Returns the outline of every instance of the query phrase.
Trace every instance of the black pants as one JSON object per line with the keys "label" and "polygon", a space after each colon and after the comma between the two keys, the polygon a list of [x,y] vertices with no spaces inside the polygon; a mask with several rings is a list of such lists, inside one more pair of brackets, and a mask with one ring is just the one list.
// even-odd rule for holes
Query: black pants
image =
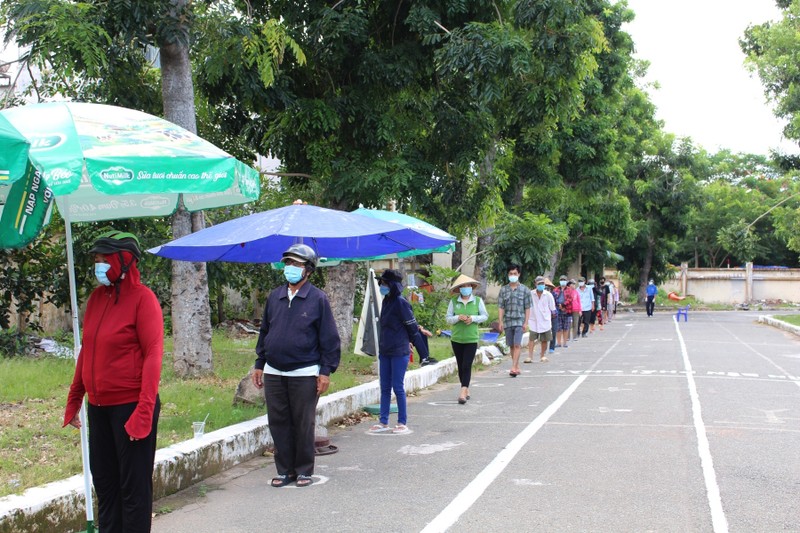
{"label": "black pants", "polygon": [[469,387],[471,380],[471,376],[472,366],[477,348],[477,343],[468,343],[464,344],[455,342],[451,342],[452,347],[457,364],[459,380],[462,387]]}
{"label": "black pants", "polygon": [[151,532],[153,489],[152,477],[156,447],[157,426],[160,410],[160,401],[157,396],[153,415],[152,428],[148,437],[132,442],[124,427],[137,405],[137,402],[113,406],[95,406],[89,403],[87,412],[89,427],[89,447],[90,467],[98,502],[98,529],[104,533],[130,533]]}
{"label": "black pants", "polygon": [[264,373],[263,378],[268,417],[268,423],[275,447],[275,463],[278,474],[294,476],[299,475],[312,475],[314,471],[315,447],[315,423],[317,400],[317,380],[316,376],[288,377],[273,375]]}
{"label": "black pants", "polygon": [[581,334],[584,335],[588,332],[589,326],[590,325],[593,313],[590,309],[589,311],[581,311],[581,321],[583,328]]}
{"label": "black pants", "polygon": [[654,308],[655,304],[654,301],[655,296],[647,296],[646,303],[646,308],[647,316],[653,316]]}

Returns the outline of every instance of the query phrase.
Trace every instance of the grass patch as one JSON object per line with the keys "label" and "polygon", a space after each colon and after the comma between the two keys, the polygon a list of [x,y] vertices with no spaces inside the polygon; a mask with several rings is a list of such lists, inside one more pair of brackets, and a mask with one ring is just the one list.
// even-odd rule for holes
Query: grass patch
{"label": "grass patch", "polygon": [[[79,430],[70,427],[62,428],[65,402],[74,371],[74,360],[47,356],[38,358],[23,357],[0,358],[0,497],[20,493],[27,489],[82,473]],[[162,405],[158,431],[157,447],[161,448],[192,438],[191,422],[203,420],[207,414],[206,432],[262,416],[265,412],[263,407],[233,406],[232,401],[237,385],[254,364],[256,336],[232,336],[215,330],[212,340],[214,359],[214,375],[192,380],[183,380],[176,377],[172,367],[172,340],[166,339],[160,394]],[[377,379],[371,371],[376,358],[349,354],[342,355],[339,369],[332,376],[328,394]],[[442,337],[429,338],[430,354],[441,361],[452,355],[449,339]],[[419,368],[419,361],[417,356],[408,369]]]}
{"label": "grass patch", "polygon": [[800,326],[800,315],[781,315],[773,317],[782,321],[796,326]]}

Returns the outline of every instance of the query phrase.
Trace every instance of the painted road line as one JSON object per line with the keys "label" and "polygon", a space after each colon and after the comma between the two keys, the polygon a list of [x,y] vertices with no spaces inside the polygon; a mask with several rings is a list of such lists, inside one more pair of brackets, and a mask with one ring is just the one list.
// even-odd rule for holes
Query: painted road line
{"label": "painted road line", "polygon": [[[548,421],[590,375],[585,374],[580,376],[551,404],[519,433],[432,521],[428,523],[421,533],[440,533],[445,531],[455,524],[458,520],[480,497],[491,484],[504,470],[525,445]],[[630,329],[618,340],[590,367],[595,368],[622,340]]]}
{"label": "painted road line", "polygon": [[694,425],[698,443],[698,451],[700,458],[712,520],[712,528],[715,533],[728,533],[728,524],[721,502],[721,497],[713,465],[713,461],[705,428],[702,418],[701,408],[693,372],[687,349],[677,321],[674,316],[673,318],[681,349],[691,401]]}
{"label": "painted road line", "polygon": [[739,343],[743,345],[766,361],[772,365],[785,375],[790,381],[794,381],[797,386],[800,387],[800,382],[797,377],[792,375],[776,362],[753,347],[753,345],[741,339],[733,332],[723,326],[719,326],[724,330]]}

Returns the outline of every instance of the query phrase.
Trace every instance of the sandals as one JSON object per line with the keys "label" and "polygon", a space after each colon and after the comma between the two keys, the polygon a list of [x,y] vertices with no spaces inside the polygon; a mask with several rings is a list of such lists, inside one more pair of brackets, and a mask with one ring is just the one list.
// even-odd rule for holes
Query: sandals
{"label": "sandals", "polygon": [[524,360],[523,363],[532,363],[532,359],[530,358],[528,358]]}
{"label": "sandals", "polygon": [[545,363],[549,361],[549,360],[546,356],[542,356],[540,359],[540,362]]}
{"label": "sandals", "polygon": [[402,434],[409,433],[410,431],[408,427],[406,425],[402,424],[398,424],[392,429],[392,433],[395,434]]}
{"label": "sandals", "polygon": [[381,424],[380,423],[372,426],[368,431],[369,433],[376,434],[384,433],[392,431],[392,428],[387,425]]}
{"label": "sandals", "polygon": [[467,403],[467,398],[463,397],[459,397],[458,399],[458,403],[462,405]]}
{"label": "sandals", "polygon": [[518,376],[521,372],[519,371],[510,371],[509,374],[512,378],[514,378]]}
{"label": "sandals", "polygon": [[313,480],[311,476],[305,475],[298,475],[296,481],[296,486],[300,488],[306,487],[310,486],[313,482]]}
{"label": "sandals", "polygon": [[279,475],[271,479],[271,486],[276,488],[280,488],[285,486],[296,480],[296,478],[287,474],[282,474],[284,475]]}

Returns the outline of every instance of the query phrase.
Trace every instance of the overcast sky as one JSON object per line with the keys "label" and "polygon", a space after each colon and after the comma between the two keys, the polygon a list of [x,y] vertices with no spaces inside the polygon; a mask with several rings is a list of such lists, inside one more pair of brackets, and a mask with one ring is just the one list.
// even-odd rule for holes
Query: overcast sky
{"label": "overcast sky", "polygon": [[651,98],[658,108],[657,116],[664,121],[666,130],[680,136],[688,136],[711,153],[725,147],[740,152],[767,154],[772,147],[793,153],[800,152],[797,143],[783,139],[781,122],[773,115],[757,75],[750,75],[743,65],[744,57],[738,43],[748,25],[782,18],[774,0],[628,0],[628,6],[637,14],[634,22],[623,27],[633,38],[636,48],[636,57],[650,61],[648,81],[658,81],[662,88],[650,91]]}

